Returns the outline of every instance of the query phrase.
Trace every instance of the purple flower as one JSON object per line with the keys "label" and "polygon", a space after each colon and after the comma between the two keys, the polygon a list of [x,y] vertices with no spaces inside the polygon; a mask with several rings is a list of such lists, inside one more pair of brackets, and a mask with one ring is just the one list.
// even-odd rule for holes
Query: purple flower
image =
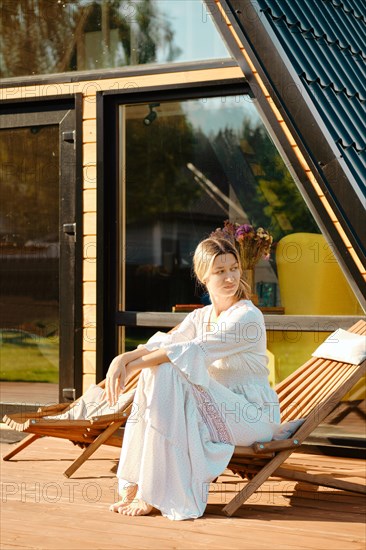
{"label": "purple flower", "polygon": [[247,234],[253,232],[253,228],[251,225],[247,224],[242,224],[244,225],[240,225],[236,230],[235,235],[236,237]]}
{"label": "purple flower", "polygon": [[243,269],[255,266],[258,261],[263,257],[268,260],[273,238],[267,230],[261,227],[256,229],[250,224],[240,224],[231,222],[226,220],[223,228],[219,228],[210,235],[214,237],[228,238],[236,247],[240,256]]}

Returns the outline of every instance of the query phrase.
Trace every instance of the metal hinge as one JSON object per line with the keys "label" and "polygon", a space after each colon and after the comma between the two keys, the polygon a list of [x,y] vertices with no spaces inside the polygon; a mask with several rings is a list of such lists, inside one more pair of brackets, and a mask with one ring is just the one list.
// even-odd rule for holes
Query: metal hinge
{"label": "metal hinge", "polygon": [[74,237],[74,241],[76,241],[76,223],[67,223],[63,224],[63,232],[68,235]]}
{"label": "metal hinge", "polygon": [[63,131],[62,134],[62,139],[67,142],[74,143],[76,134],[75,130],[71,130],[73,131]]}
{"label": "metal hinge", "polygon": [[74,388],[63,388],[62,393],[63,399],[66,401],[70,402],[75,401],[76,395],[76,389]]}

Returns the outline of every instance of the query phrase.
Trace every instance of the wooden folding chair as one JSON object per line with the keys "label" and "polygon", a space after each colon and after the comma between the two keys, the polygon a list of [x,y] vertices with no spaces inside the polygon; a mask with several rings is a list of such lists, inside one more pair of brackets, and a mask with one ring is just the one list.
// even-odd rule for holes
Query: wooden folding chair
{"label": "wooden folding chair", "polygon": [[[112,414],[104,414],[85,420],[60,420],[57,416],[69,411],[78,404],[80,398],[71,404],[63,403],[40,408],[37,412],[17,413],[4,416],[3,421],[12,429],[30,434],[13,449],[3,457],[3,460],[9,460],[36,440],[42,437],[47,436],[67,439],[85,449],[64,473],[65,477],[69,477],[103,444],[121,447],[123,435],[123,428],[132,409],[133,394],[131,395],[121,409]],[[127,383],[123,393],[128,393],[136,387],[140,373],[136,373]],[[104,389],[105,380],[98,385]]]}
{"label": "wooden folding chair", "polygon": [[[358,366],[324,359],[312,358],[276,387],[280,402],[281,418],[283,422],[300,418],[305,418],[304,422],[289,439],[264,443],[255,443],[249,447],[235,447],[228,469],[250,480],[223,509],[224,513],[230,516],[271,476],[300,481],[349,491],[365,493],[365,486],[322,475],[313,475],[300,470],[298,466],[295,470],[283,463],[332,411],[338,404],[344,395],[366,374],[366,360]],[[85,421],[63,421],[52,425],[42,417],[52,414],[59,414],[67,405],[58,405],[45,408],[24,420],[20,413],[5,417],[4,421],[11,427],[18,430],[30,432],[30,437],[22,442],[3,459],[8,460],[39,437],[46,436],[63,437],[79,444],[88,445],[84,451],[64,473],[68,478],[103,444],[122,446],[123,427],[131,410],[132,403],[128,403],[124,409],[113,415],[104,416]],[[366,322],[361,320],[348,331],[366,336]],[[127,385],[125,392],[130,390],[137,385],[138,374]]]}
{"label": "wooden folding chair", "polygon": [[[314,430],[334,409],[345,395],[366,374],[366,361],[357,366],[352,364],[317,358],[312,358],[275,388],[279,397],[282,423],[299,418],[305,418],[304,422],[292,436],[288,439],[263,443],[255,443],[250,447],[236,447],[228,468],[242,477],[251,479],[223,509],[224,513],[229,516],[233,515],[246,500],[271,476],[280,477],[286,479],[306,482],[317,485],[361,493],[366,493],[365,486],[338,479],[331,476],[310,474],[305,470],[293,469],[284,463]],[[365,320],[361,320],[348,330],[359,335],[366,335],[366,324]]]}

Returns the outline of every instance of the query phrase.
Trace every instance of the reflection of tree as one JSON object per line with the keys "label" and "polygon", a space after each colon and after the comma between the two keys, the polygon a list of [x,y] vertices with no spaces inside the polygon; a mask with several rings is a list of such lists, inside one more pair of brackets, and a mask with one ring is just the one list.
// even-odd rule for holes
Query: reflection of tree
{"label": "reflection of tree", "polygon": [[58,152],[58,126],[53,126],[4,130],[0,131],[0,162],[1,168],[0,191],[0,222],[2,226],[2,240],[23,245],[28,240],[48,237],[58,241],[58,219],[59,197],[58,167],[59,163]]}
{"label": "reflection of tree", "polygon": [[[127,122],[127,139],[126,148],[127,170],[127,218],[129,222],[146,219],[150,220],[159,214],[187,213],[218,219],[213,223],[220,223],[221,217],[227,217],[226,208],[220,208],[195,182],[191,172],[187,172],[186,165],[190,162],[229,198],[232,190],[248,218],[244,221],[268,228],[276,241],[286,234],[299,231],[318,232],[318,228],[282,158],[262,125],[253,125],[251,119],[244,120],[242,132],[238,132],[227,126],[208,137],[199,128],[193,129],[182,114],[171,116],[164,115],[169,107],[162,107],[157,119],[149,126],[144,126],[142,120],[144,111],[141,106],[138,118],[130,118],[135,108],[134,117],[138,112],[137,107],[132,107]],[[235,212],[230,212],[235,222]]]}
{"label": "reflection of tree", "polygon": [[[180,49],[173,45],[174,34],[169,23],[159,11],[153,0],[141,0],[132,4],[129,1],[126,5],[130,11],[131,17],[126,17],[121,9],[121,0],[115,0],[111,3],[110,12],[111,28],[117,28],[126,58],[126,64],[142,64],[154,62],[156,60],[157,48],[160,46],[166,46],[168,50],[166,61],[172,61],[180,53]],[[135,45],[137,52],[133,51]],[[133,13],[131,10],[131,5],[133,8]]]}
{"label": "reflection of tree", "polygon": [[283,160],[262,125],[253,127],[250,120],[245,120],[243,126],[241,146],[257,182],[257,198],[255,202],[262,205],[262,219],[261,224],[266,225],[266,220],[268,220],[267,224],[274,236],[275,240],[279,240],[284,234],[300,231],[319,233],[319,229]]}
{"label": "reflection of tree", "polygon": [[[63,0],[59,3],[55,0],[3,0],[1,13],[0,30],[2,36],[0,77],[11,77],[32,74],[41,74],[91,68],[83,65],[85,61],[85,32],[100,32],[100,36],[93,37],[94,43],[102,44],[102,59],[97,59],[92,68],[110,67],[132,63],[140,64],[156,61],[157,47],[165,47],[167,51],[167,61],[173,60],[179,51],[173,44],[173,32],[169,22],[159,10],[154,0],[141,0],[135,3],[128,0]],[[112,29],[118,30],[119,43],[122,51],[115,51],[111,56],[109,36]]]}
{"label": "reflection of tree", "polygon": [[[63,54],[67,44],[72,40],[72,34],[75,24],[75,19],[72,11],[63,7],[64,2],[60,3],[41,0],[5,0],[2,5],[1,20],[2,50],[1,77],[9,77],[30,74],[42,74],[53,71],[56,67],[59,60],[63,58]],[[66,1],[67,6],[72,8],[72,3]]]}
{"label": "reflection of tree", "polygon": [[216,155],[220,162],[223,168],[230,185],[234,191],[243,211],[244,215],[238,219],[235,218],[239,215],[234,210],[230,214],[232,221],[237,221],[241,223],[252,223],[256,225],[268,226],[270,219],[265,219],[264,209],[266,204],[264,197],[258,190],[258,184],[253,173],[251,166],[241,148],[237,133],[231,128],[226,127],[224,130],[220,130],[212,141],[212,145]]}
{"label": "reflection of tree", "polygon": [[193,131],[185,116],[162,117],[158,115],[158,119],[149,126],[145,126],[140,118],[127,121],[127,140],[126,147],[127,169],[127,222],[140,221],[142,224],[160,214],[187,212],[189,206],[200,193],[199,189],[185,165],[192,160],[193,150]]}

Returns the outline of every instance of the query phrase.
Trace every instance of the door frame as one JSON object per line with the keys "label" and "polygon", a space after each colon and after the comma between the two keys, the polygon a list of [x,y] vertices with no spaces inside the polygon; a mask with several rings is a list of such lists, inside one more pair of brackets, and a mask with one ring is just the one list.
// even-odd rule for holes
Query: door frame
{"label": "door frame", "polygon": [[206,81],[180,84],[149,86],[144,88],[132,87],[122,93],[118,90],[110,90],[97,93],[97,178],[98,184],[97,193],[97,309],[96,366],[96,374],[97,382],[103,379],[110,363],[117,353],[118,329],[122,326],[136,326],[136,312],[119,311],[118,302],[118,276],[117,247],[120,241],[116,229],[119,223],[119,145],[119,122],[118,109],[122,105],[180,100],[181,101],[207,97],[252,95],[250,87],[244,78],[233,78],[211,82]]}
{"label": "door frame", "polygon": [[[59,128],[59,234],[60,252],[59,275],[59,332],[60,336],[59,353],[59,400],[65,401],[64,388],[71,389],[68,393],[77,396],[82,392],[82,252],[82,139],[82,97],[80,93],[69,96],[61,96],[28,100],[12,100],[1,103],[1,130],[32,125],[44,126],[57,124]],[[64,231],[64,224],[76,224],[76,235]]]}

